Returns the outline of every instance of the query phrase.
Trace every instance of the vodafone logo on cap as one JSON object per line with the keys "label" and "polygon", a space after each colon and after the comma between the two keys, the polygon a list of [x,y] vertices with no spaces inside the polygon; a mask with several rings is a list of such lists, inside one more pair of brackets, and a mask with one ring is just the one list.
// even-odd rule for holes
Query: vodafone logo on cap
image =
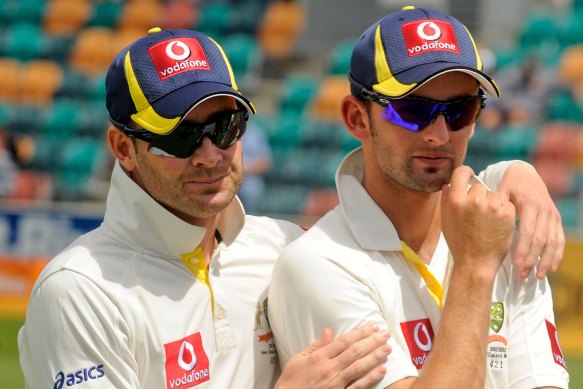
{"label": "vodafone logo on cap", "polygon": [[200,333],[196,333],[182,339],[165,344],[164,346],[166,357],[165,369],[166,375],[167,389],[183,389],[193,387],[210,380],[209,365],[209,360],[202,343]]}
{"label": "vodafone logo on cap", "polygon": [[210,70],[211,67],[207,59],[206,55],[199,42],[193,38],[177,38],[161,42],[153,46],[148,50],[161,81],[173,76],[187,71],[200,70]]}
{"label": "vodafone logo on cap", "polygon": [[412,361],[419,371],[427,361],[431,350],[432,350],[434,334],[430,321],[426,318],[422,319],[404,322],[400,323],[400,325],[410,353]]}
{"label": "vodafone logo on cap", "polygon": [[401,26],[408,55],[411,57],[420,54],[437,51],[445,51],[460,54],[459,45],[452,25],[448,22],[432,19],[417,21],[406,23]]}

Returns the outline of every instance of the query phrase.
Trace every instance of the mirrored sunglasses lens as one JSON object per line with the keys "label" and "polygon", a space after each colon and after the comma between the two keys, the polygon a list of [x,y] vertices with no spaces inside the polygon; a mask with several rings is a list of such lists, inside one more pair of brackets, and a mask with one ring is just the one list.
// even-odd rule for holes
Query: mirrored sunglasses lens
{"label": "mirrored sunglasses lens", "polygon": [[392,100],[388,106],[383,110],[382,115],[383,119],[412,131],[418,131],[422,129],[430,123],[432,119],[432,113],[435,107],[433,103],[412,99],[405,98]]}
{"label": "mirrored sunglasses lens", "polygon": [[206,125],[202,124],[182,123],[170,134],[161,136],[156,136],[150,143],[149,150],[155,154],[180,158],[186,158],[190,157],[201,143],[204,136],[208,136],[215,145],[222,149],[226,149],[232,146],[243,134],[246,128],[246,121],[248,118],[248,112],[235,112],[222,115]]}
{"label": "mirrored sunglasses lens", "polygon": [[[181,131],[177,129],[170,134],[158,136],[151,141],[150,146],[150,152],[153,149],[158,149],[166,153],[166,156],[171,156],[181,158],[185,158],[190,156],[198,146],[197,137],[193,132]],[[157,155],[165,155],[160,153]]]}
{"label": "mirrored sunglasses lens", "polygon": [[462,129],[476,121],[481,108],[481,98],[478,96],[474,96],[457,102],[448,103],[436,102],[422,100],[412,97],[392,100],[388,106],[383,110],[382,115],[383,119],[412,131],[419,131],[434,121],[437,115],[444,112],[446,119],[449,124],[452,131],[457,131]]}
{"label": "mirrored sunglasses lens", "polygon": [[223,118],[219,121],[216,122],[217,126],[215,130],[213,142],[221,149],[226,149],[232,146],[244,134],[246,127],[246,121],[249,115],[245,112],[237,112]]}
{"label": "mirrored sunglasses lens", "polygon": [[480,98],[476,96],[465,100],[448,105],[446,112],[446,117],[452,131],[458,131],[475,122],[481,109],[480,102]]}

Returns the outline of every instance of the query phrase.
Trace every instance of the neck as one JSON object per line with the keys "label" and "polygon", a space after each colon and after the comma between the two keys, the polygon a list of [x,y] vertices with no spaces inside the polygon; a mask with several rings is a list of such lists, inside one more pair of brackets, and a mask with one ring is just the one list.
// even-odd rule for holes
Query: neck
{"label": "neck", "polygon": [[212,217],[214,218],[205,219],[204,223],[197,223],[197,225],[206,229],[205,235],[203,237],[200,244],[206,263],[207,269],[210,264],[211,259],[214,251],[218,245],[217,235],[218,217]]}
{"label": "neck", "polygon": [[373,184],[368,186],[365,178],[364,185],[369,194],[393,224],[401,240],[407,244],[425,263],[429,263],[437,245],[441,231],[441,191],[435,192],[420,192],[393,185],[384,185],[376,191]]}

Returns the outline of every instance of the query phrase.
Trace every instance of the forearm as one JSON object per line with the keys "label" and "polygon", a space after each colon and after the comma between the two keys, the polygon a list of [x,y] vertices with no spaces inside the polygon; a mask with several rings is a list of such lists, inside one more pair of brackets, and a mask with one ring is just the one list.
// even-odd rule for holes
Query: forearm
{"label": "forearm", "polygon": [[493,280],[492,275],[470,273],[462,269],[457,269],[452,272],[451,279],[441,322],[436,336],[430,358],[423,372],[413,387],[435,387],[436,383],[443,387],[484,388],[488,326]]}

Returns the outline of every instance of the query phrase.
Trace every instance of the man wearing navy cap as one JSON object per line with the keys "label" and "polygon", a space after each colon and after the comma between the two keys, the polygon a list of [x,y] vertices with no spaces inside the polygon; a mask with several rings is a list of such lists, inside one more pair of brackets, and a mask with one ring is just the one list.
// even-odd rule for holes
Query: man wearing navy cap
{"label": "man wearing navy cap", "polygon": [[[349,76],[351,95],[345,97],[341,107],[345,128],[363,144],[343,159],[335,176],[340,205],[317,222],[309,231],[286,247],[274,269],[269,294],[268,315],[282,366],[300,349],[314,340],[322,329],[331,326],[336,333],[344,333],[365,322],[373,322],[390,331],[392,351],[385,364],[388,373],[375,387],[403,388],[418,387],[441,388],[568,388],[568,375],[555,328],[551,292],[544,273],[560,263],[564,239],[559,212],[548,202],[544,212],[532,213],[523,206],[525,197],[515,196],[518,187],[528,181],[532,197],[549,198],[545,188],[531,166],[521,162],[493,164],[477,176],[468,166],[462,166],[476,120],[486,102],[486,95],[499,96],[499,86],[482,71],[482,64],[470,33],[458,20],[440,12],[406,6],[402,11],[390,14],[368,28],[354,45]],[[547,225],[546,240],[528,242],[528,227]],[[516,213],[521,216],[518,238],[512,249]],[[535,272],[530,269],[538,256],[542,257]]]}
{"label": "man wearing navy cap", "polygon": [[[33,288],[25,323],[18,337],[21,364],[27,388],[195,388],[272,388],[280,371],[272,335],[266,316],[266,293],[274,264],[283,247],[304,231],[290,222],[246,215],[236,195],[243,178],[241,141],[250,114],[256,112],[251,102],[238,91],[231,67],[221,47],[206,35],[193,31],[152,29],[149,34],[122,50],[112,62],[106,78],[106,103],[113,126],[108,129],[107,140],[116,160],[102,226],[80,238],[49,262]],[[381,378],[385,367],[377,367],[391,350],[386,343],[389,334],[370,324],[332,341],[329,330],[290,364],[278,382],[279,387],[311,387],[342,388],[351,383],[368,386]]]}

